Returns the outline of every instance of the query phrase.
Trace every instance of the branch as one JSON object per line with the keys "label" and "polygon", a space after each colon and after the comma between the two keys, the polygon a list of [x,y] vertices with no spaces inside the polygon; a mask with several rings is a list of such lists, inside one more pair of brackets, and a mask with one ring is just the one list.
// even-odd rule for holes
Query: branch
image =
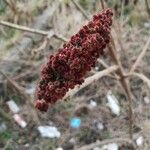
{"label": "branch", "polygon": [[53,30],[49,31],[45,31],[37,29],[35,29],[24,26],[12,23],[6,21],[2,21],[1,19],[0,24],[0,25],[7,26],[5,27],[10,27],[15,29],[28,32],[41,35],[45,36],[49,36],[47,37],[50,38],[53,36],[58,39],[64,41],[65,42],[68,40],[66,38],[59,34],[55,33],[54,32]]}
{"label": "branch", "polygon": [[72,0],[73,3],[77,8],[83,15],[85,18],[85,19],[89,20],[89,17],[81,6],[74,0]]}
{"label": "branch", "polygon": [[117,69],[118,71],[118,67],[119,66],[116,65],[112,66],[102,71],[101,71],[90,77],[86,78],[84,83],[79,87],[78,86],[76,87],[72,90],[69,91],[71,92],[68,92],[66,96],[64,98],[65,100],[66,98],[71,96],[71,97],[81,90],[82,89],[84,88],[93,82],[103,77],[104,76],[105,76],[111,73],[116,71]]}
{"label": "branch", "polygon": [[150,43],[150,37],[149,37],[142,51],[139,55],[137,59],[133,65],[130,70],[130,74],[131,72],[135,72],[134,71],[139,64],[142,59],[144,56],[146,52],[149,47],[148,47]]}
{"label": "branch", "polygon": [[[113,60],[118,67],[118,71],[117,74],[118,74],[120,78],[120,82],[122,85],[122,86],[124,89],[126,95],[126,99],[128,99],[129,104],[128,102],[129,116],[129,131],[130,137],[132,140],[133,132],[133,118],[132,103],[132,96],[130,88],[129,82],[127,78],[125,78],[125,73],[124,73],[125,71],[122,65],[120,58],[118,57],[116,48],[113,36],[112,35],[111,33],[110,35],[111,37],[110,42],[107,47],[108,47],[108,49]],[[102,8],[106,7],[104,5],[104,0],[101,0]]]}
{"label": "branch", "polygon": [[105,8],[104,1],[102,0],[100,0],[101,6],[103,10]]}
{"label": "branch", "polygon": [[125,138],[115,138],[113,139],[109,139],[102,141],[98,141],[94,143],[84,146],[78,149],[79,150],[90,150],[95,147],[100,146],[106,145],[107,144],[116,142],[119,143],[126,143],[131,144],[134,148],[136,150],[136,147],[134,143],[129,139]]}
{"label": "branch", "polygon": [[126,76],[134,76],[139,77],[142,81],[143,79],[143,82],[147,84],[147,85],[150,90],[150,79],[143,74],[139,73],[131,72],[133,73],[130,73]]}
{"label": "branch", "polygon": [[145,0],[145,4],[146,6],[147,12],[150,18],[150,8],[148,0]]}

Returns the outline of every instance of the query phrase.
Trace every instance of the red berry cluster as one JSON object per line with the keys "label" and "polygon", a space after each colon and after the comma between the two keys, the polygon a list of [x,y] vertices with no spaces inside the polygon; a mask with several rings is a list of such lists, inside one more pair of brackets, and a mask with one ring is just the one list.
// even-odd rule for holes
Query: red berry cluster
{"label": "red berry cluster", "polygon": [[55,55],[51,55],[47,63],[43,68],[41,72],[41,80],[39,83],[37,90],[37,96],[38,100],[36,102],[36,108],[37,108],[42,111],[47,111],[48,107],[48,104],[52,104],[56,102],[58,100],[63,98],[69,89],[73,89],[77,84],[81,84],[84,82],[84,78],[87,72],[91,70],[91,68],[95,66],[96,61],[99,56],[103,54],[103,50],[106,46],[110,39],[110,27],[112,24],[112,16],[113,14],[110,8],[98,14],[93,16],[93,20],[91,21],[86,25],[81,28],[79,32],[71,37],[69,42],[65,43],[62,48],[58,49],[58,51]]}

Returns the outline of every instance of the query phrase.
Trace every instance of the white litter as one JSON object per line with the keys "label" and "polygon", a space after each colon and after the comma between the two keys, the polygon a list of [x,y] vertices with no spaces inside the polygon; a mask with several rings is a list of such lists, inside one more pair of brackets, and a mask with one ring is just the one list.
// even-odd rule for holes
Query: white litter
{"label": "white litter", "polygon": [[4,132],[5,130],[6,132],[7,127],[5,123],[4,122],[0,122],[0,133]]}
{"label": "white litter", "polygon": [[27,123],[23,120],[19,114],[14,114],[13,117],[14,119],[18,124],[19,125],[23,128],[25,128],[27,125]]}
{"label": "white litter", "polygon": [[150,22],[145,22],[144,25],[145,28],[150,28]]}
{"label": "white litter", "polygon": [[98,147],[94,147],[93,150],[104,150]]}
{"label": "white litter", "polygon": [[98,147],[93,148],[93,150],[119,150],[119,146],[115,143],[111,143],[106,145],[105,145],[100,148]]}
{"label": "white litter", "polygon": [[97,125],[97,127],[99,130],[103,130],[104,128],[104,126],[102,122],[98,122]]}
{"label": "white litter", "polygon": [[95,69],[97,72],[99,69],[99,67],[96,66]]}
{"label": "white litter", "polygon": [[119,146],[115,143],[111,143],[107,145],[107,149],[110,150],[118,150],[119,148]]}
{"label": "white litter", "polygon": [[144,140],[143,136],[139,136],[141,137],[137,138],[136,143],[138,146],[142,146],[144,141]]}
{"label": "white litter", "polygon": [[92,109],[96,107],[97,105],[97,104],[94,100],[90,100],[90,102],[88,106],[91,110]]}
{"label": "white litter", "polygon": [[76,142],[75,138],[72,138],[68,141],[72,144],[75,144]]}
{"label": "white litter", "polygon": [[52,126],[40,126],[39,125],[38,130],[40,133],[42,137],[55,138],[55,137],[58,138],[62,135],[61,134],[57,129],[56,127]]}
{"label": "white litter", "polygon": [[32,85],[26,89],[26,93],[30,95],[34,95],[32,94],[35,93],[36,88],[35,85]]}
{"label": "white litter", "polygon": [[18,113],[20,110],[16,103],[14,102],[16,101],[11,100],[6,103],[11,111],[14,113]]}
{"label": "white litter", "polygon": [[147,95],[145,98],[144,96],[144,100],[145,104],[150,104],[150,99]]}
{"label": "white litter", "polygon": [[59,147],[54,150],[63,150],[63,148],[61,147]]}
{"label": "white litter", "polygon": [[120,115],[120,108],[119,103],[115,96],[113,95],[111,91],[108,91],[107,95],[107,99],[108,101],[107,106],[111,109],[112,113],[118,116]]}

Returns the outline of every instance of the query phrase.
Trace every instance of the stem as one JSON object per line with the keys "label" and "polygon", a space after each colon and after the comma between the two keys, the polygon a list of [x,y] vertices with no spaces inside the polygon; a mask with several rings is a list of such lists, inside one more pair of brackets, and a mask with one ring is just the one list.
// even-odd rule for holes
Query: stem
{"label": "stem", "polygon": [[127,97],[129,104],[128,102],[129,116],[129,131],[130,137],[132,140],[133,132],[132,130],[133,126],[133,118],[132,103],[132,97],[129,85],[128,80],[125,76],[124,70],[120,61],[117,56],[117,53],[115,48],[111,45],[112,43],[113,38],[112,40],[111,38],[111,44],[109,44],[108,48],[115,63],[119,66],[118,71],[119,72],[117,72],[120,77],[120,81],[122,85],[122,87],[123,87],[126,94],[126,99]]}
{"label": "stem", "polygon": [[67,39],[61,35],[56,33],[55,34],[53,30],[49,31],[45,31],[37,29],[35,29],[24,26],[12,23],[6,21],[2,21],[1,19],[0,24],[1,25],[8,27],[15,28],[15,29],[28,32],[41,35],[46,36],[48,36],[49,40],[50,38],[50,37],[54,36],[56,38],[65,42],[67,41]]}
{"label": "stem", "polygon": [[71,97],[81,90],[82,89],[84,88],[95,81],[96,81],[105,76],[118,70],[118,66],[117,65],[113,65],[115,66],[112,66],[108,68],[101,71],[100,71],[92,76],[89,77],[85,79],[85,81],[80,87],[76,86],[75,88],[71,90],[65,95],[64,99],[68,98],[66,97]]}
{"label": "stem", "polygon": [[[132,97],[129,84],[128,80],[125,75],[124,70],[121,63],[120,59],[118,58],[116,49],[114,41],[112,34],[111,36],[110,45],[109,43],[108,48],[112,58],[118,67],[119,67],[117,72],[120,77],[120,81],[122,85],[122,87],[123,87],[126,94],[126,97],[129,103],[128,102],[129,116],[129,131],[130,139],[132,139],[133,135],[133,118],[132,103]],[[101,0],[102,7],[103,9],[105,8],[104,4],[104,0]]]}
{"label": "stem", "polygon": [[150,7],[148,1],[149,0],[145,0],[145,4],[146,6],[147,12],[150,18]]}
{"label": "stem", "polygon": [[133,65],[130,70],[130,73],[135,71],[135,70],[140,63],[145,54],[149,47],[150,41],[150,37],[149,37],[142,51],[141,52]]}
{"label": "stem", "polygon": [[85,19],[89,20],[89,17],[81,6],[74,0],[72,0],[73,4],[79,9],[77,10],[81,10],[80,11],[83,15],[85,18]]}

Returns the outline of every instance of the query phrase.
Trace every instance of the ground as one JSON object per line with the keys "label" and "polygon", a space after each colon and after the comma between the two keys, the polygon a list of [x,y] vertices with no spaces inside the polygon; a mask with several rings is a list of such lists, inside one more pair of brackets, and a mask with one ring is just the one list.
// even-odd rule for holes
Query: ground
{"label": "ground", "polygon": [[[55,53],[60,46],[64,43],[63,39],[53,35],[49,40],[44,36],[32,33],[25,32],[12,28],[5,27],[0,25],[0,41],[1,45],[0,56],[0,70],[3,74],[0,77],[0,148],[7,150],[18,150],[22,149],[39,150],[53,150],[60,146],[65,150],[79,149],[81,147],[96,142],[97,140],[102,141],[114,139],[114,143],[118,144],[120,150],[132,150],[136,144],[136,149],[150,150],[150,90],[148,84],[136,76],[131,76],[130,81],[130,87],[132,94],[132,106],[134,114],[133,121],[133,144],[126,142],[116,142],[115,138],[125,139],[129,139],[129,132],[128,101],[123,88],[118,80],[109,76],[105,76],[93,82],[84,88],[79,90],[76,94],[64,100],[60,100],[56,104],[51,106],[47,113],[42,113],[34,108],[35,94],[35,88],[40,77],[40,70],[43,64],[46,62],[49,55]],[[17,0],[2,0],[0,3],[0,19],[17,24],[40,29],[46,31],[53,31],[68,39],[73,34],[77,32],[87,21],[82,12],[73,2],[67,0],[53,1],[47,1],[39,0],[38,2],[34,0],[29,1]],[[141,0],[132,2],[126,1],[125,5],[123,1],[117,2],[117,0],[111,1],[107,0],[105,4],[108,7],[112,7],[116,15],[114,18],[112,33],[116,46],[117,51],[125,71],[128,72],[145,46],[150,36],[150,27],[149,16],[145,1]],[[76,0],[90,18],[97,12],[102,11],[100,1]],[[61,134],[60,138],[42,138],[36,127],[41,125],[49,125],[57,127]],[[149,81],[150,75],[150,50],[149,46],[144,56],[135,71],[146,76]],[[21,128],[14,120],[13,115],[6,103],[10,100],[14,100],[20,108],[19,114],[27,123],[27,127]],[[120,115],[114,115],[108,105],[108,101],[107,96],[109,90],[118,99],[120,110]],[[111,67],[114,63],[106,47],[104,56],[99,58]],[[94,69],[85,77],[89,77],[106,68],[98,61]],[[75,129],[70,126],[70,121],[72,117],[77,117],[81,119],[81,126]],[[145,141],[138,147],[136,141],[141,135]],[[95,102],[96,106],[91,108],[91,101]],[[104,128],[98,128],[97,124],[102,124]],[[1,128],[4,122],[6,128]],[[42,15],[42,21],[40,17]]]}

